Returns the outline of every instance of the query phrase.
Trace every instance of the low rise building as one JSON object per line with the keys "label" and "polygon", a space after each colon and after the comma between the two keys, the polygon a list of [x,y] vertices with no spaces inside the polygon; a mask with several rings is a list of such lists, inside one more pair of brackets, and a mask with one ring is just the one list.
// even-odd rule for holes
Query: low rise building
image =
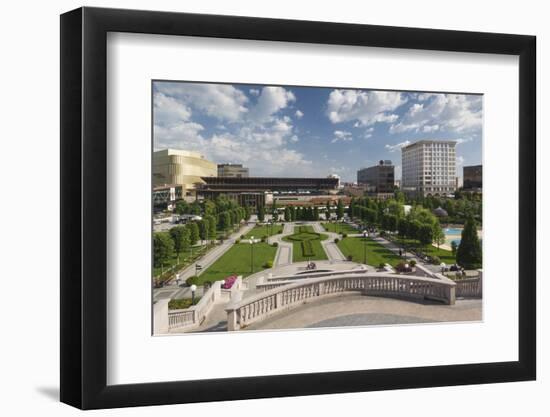
{"label": "low rise building", "polygon": [[170,185],[181,185],[183,197],[194,195],[197,184],[205,183],[201,178],[210,176],[215,177],[217,174],[217,164],[207,160],[199,153],[190,151],[175,149],[165,149],[154,152],[153,157],[153,165],[152,169],[153,183],[154,187]]}
{"label": "low rise building", "polygon": [[227,164],[218,164],[217,169],[217,177],[236,177],[240,178],[249,176],[249,169],[240,164],[225,163]]}

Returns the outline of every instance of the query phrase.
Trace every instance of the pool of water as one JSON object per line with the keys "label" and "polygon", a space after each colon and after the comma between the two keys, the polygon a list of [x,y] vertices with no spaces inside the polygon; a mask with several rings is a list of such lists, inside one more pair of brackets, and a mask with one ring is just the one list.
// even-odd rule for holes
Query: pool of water
{"label": "pool of water", "polygon": [[461,238],[462,229],[460,228],[446,228],[444,229],[445,237],[445,243],[450,246],[451,246],[452,242],[455,242],[457,246],[458,245],[460,244]]}
{"label": "pool of water", "polygon": [[[451,242],[456,242],[457,245],[459,245],[461,241],[461,234],[463,229],[461,228],[446,228],[444,229],[445,237],[445,241],[449,246],[453,243]],[[481,240],[481,232],[478,232],[478,236],[480,237],[480,242]]]}

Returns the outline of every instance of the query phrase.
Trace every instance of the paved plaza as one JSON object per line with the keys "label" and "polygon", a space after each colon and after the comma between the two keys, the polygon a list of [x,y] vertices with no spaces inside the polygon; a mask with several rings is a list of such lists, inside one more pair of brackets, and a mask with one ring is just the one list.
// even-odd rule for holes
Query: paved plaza
{"label": "paved plaza", "polygon": [[388,298],[354,295],[346,295],[309,303],[295,309],[284,312],[246,328],[248,330],[287,329],[331,327],[400,324],[445,322],[478,321],[482,320],[481,307],[481,300],[458,300],[455,305],[449,306],[434,302],[426,302],[422,303]]}

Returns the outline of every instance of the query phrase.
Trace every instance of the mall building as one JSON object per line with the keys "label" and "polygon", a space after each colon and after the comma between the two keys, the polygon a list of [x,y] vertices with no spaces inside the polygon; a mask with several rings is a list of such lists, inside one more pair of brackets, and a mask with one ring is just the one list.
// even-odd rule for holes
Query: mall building
{"label": "mall building", "polygon": [[153,188],[170,185],[178,185],[182,186],[182,197],[195,197],[196,185],[204,182],[203,178],[212,177],[216,177],[218,168],[217,164],[206,159],[199,153],[190,151],[174,149],[166,149],[153,152]]}

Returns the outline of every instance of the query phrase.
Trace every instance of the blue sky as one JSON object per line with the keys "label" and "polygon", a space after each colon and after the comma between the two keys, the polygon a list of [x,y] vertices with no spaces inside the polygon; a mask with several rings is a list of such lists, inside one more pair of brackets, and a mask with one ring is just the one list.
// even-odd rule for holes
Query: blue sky
{"label": "blue sky", "polygon": [[336,173],[345,181],[355,181],[357,169],[376,164],[379,159],[391,159],[396,166],[396,178],[401,176],[401,146],[423,139],[457,140],[457,175],[462,176],[462,165],[480,164],[482,160],[482,95],[447,94],[308,87],[192,83],[155,81],[153,85],[154,149],[173,148],[198,151],[216,163],[241,163],[250,168],[250,176],[325,176]]}

